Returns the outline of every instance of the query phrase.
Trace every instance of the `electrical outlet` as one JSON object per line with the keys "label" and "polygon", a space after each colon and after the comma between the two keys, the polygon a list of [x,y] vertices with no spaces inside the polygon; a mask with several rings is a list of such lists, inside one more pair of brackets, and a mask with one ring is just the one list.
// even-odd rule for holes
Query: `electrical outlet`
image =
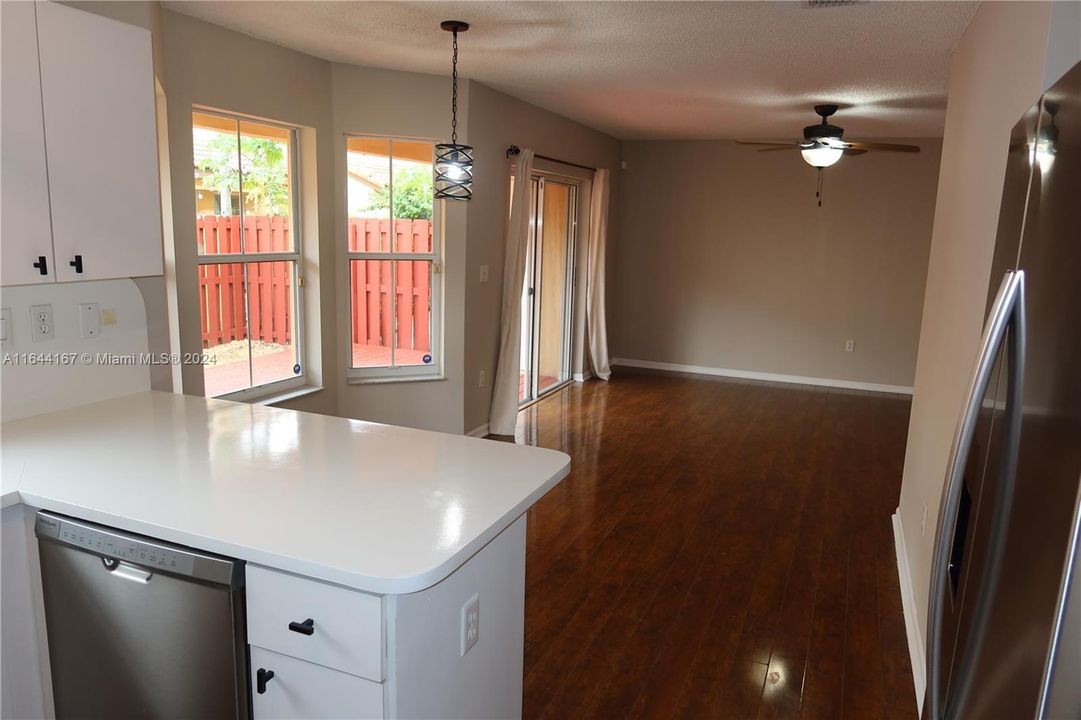
{"label": "electrical outlet", "polygon": [[53,310],[51,305],[32,305],[30,309],[31,333],[31,341],[36,342],[55,339],[55,330],[53,320]]}
{"label": "electrical outlet", "polygon": [[480,265],[479,270],[479,283],[487,283],[489,280],[489,266],[485,264],[486,265]]}
{"label": "electrical outlet", "polygon": [[5,346],[13,341],[13,322],[11,308],[0,308],[0,340]]}
{"label": "electrical outlet", "polygon": [[922,506],[921,527],[921,537],[925,535],[926,530],[927,512],[927,506],[925,501]]}
{"label": "electrical outlet", "polygon": [[87,303],[78,305],[80,333],[80,338],[90,338],[99,337],[101,330],[101,315],[98,303]]}
{"label": "electrical outlet", "polygon": [[854,339],[848,339],[845,343],[845,352],[854,352]]}
{"label": "electrical outlet", "polygon": [[478,376],[478,388],[484,388],[486,385],[486,370],[480,370]]}
{"label": "electrical outlet", "polygon": [[475,594],[462,606],[461,613],[461,656],[463,656],[475,645],[479,638],[479,595]]}

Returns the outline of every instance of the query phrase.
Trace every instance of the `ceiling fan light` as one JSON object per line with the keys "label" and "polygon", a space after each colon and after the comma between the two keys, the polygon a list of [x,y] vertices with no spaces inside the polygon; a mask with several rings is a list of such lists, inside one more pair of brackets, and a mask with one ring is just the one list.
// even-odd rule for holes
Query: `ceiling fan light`
{"label": "ceiling fan light", "polygon": [[833,165],[841,159],[844,149],[819,145],[808,148],[801,149],[802,157],[808,164],[819,169],[828,167]]}

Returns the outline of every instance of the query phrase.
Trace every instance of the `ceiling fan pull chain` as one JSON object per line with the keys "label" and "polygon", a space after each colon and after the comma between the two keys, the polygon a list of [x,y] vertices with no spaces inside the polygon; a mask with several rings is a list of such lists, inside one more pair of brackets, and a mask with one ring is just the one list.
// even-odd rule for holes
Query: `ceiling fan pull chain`
{"label": "ceiling fan pull chain", "polygon": [[816,197],[818,200],[818,206],[821,207],[822,203],[823,179],[823,172],[822,168],[818,168],[818,180],[816,193]]}

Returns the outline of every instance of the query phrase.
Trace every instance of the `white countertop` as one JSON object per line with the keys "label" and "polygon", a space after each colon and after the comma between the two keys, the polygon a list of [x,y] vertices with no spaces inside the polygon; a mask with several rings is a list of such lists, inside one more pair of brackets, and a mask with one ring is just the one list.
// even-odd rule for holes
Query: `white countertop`
{"label": "white countertop", "polygon": [[569,472],[570,456],[556,451],[240,403],[157,392],[144,392],[1,425],[3,508],[17,502],[374,593],[387,594],[415,592],[441,581],[512,522]]}

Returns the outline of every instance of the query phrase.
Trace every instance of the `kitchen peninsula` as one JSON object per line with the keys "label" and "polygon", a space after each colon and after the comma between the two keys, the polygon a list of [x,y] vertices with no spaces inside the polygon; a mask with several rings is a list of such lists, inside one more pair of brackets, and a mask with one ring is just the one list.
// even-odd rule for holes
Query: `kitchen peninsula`
{"label": "kitchen peninsula", "polygon": [[[9,654],[21,651],[24,668],[41,668],[37,689],[49,708],[50,686],[33,522],[38,509],[245,561],[248,648],[253,689],[259,669],[275,670],[263,693],[252,692],[254,717],[518,717],[521,709],[526,510],[569,472],[569,456],[553,451],[254,405],[157,392],[144,392],[1,425],[3,488],[5,626],[20,619],[21,635],[5,638],[5,671]],[[312,619],[314,633],[290,632],[290,623]],[[23,603],[7,601],[19,590],[27,593]]]}

